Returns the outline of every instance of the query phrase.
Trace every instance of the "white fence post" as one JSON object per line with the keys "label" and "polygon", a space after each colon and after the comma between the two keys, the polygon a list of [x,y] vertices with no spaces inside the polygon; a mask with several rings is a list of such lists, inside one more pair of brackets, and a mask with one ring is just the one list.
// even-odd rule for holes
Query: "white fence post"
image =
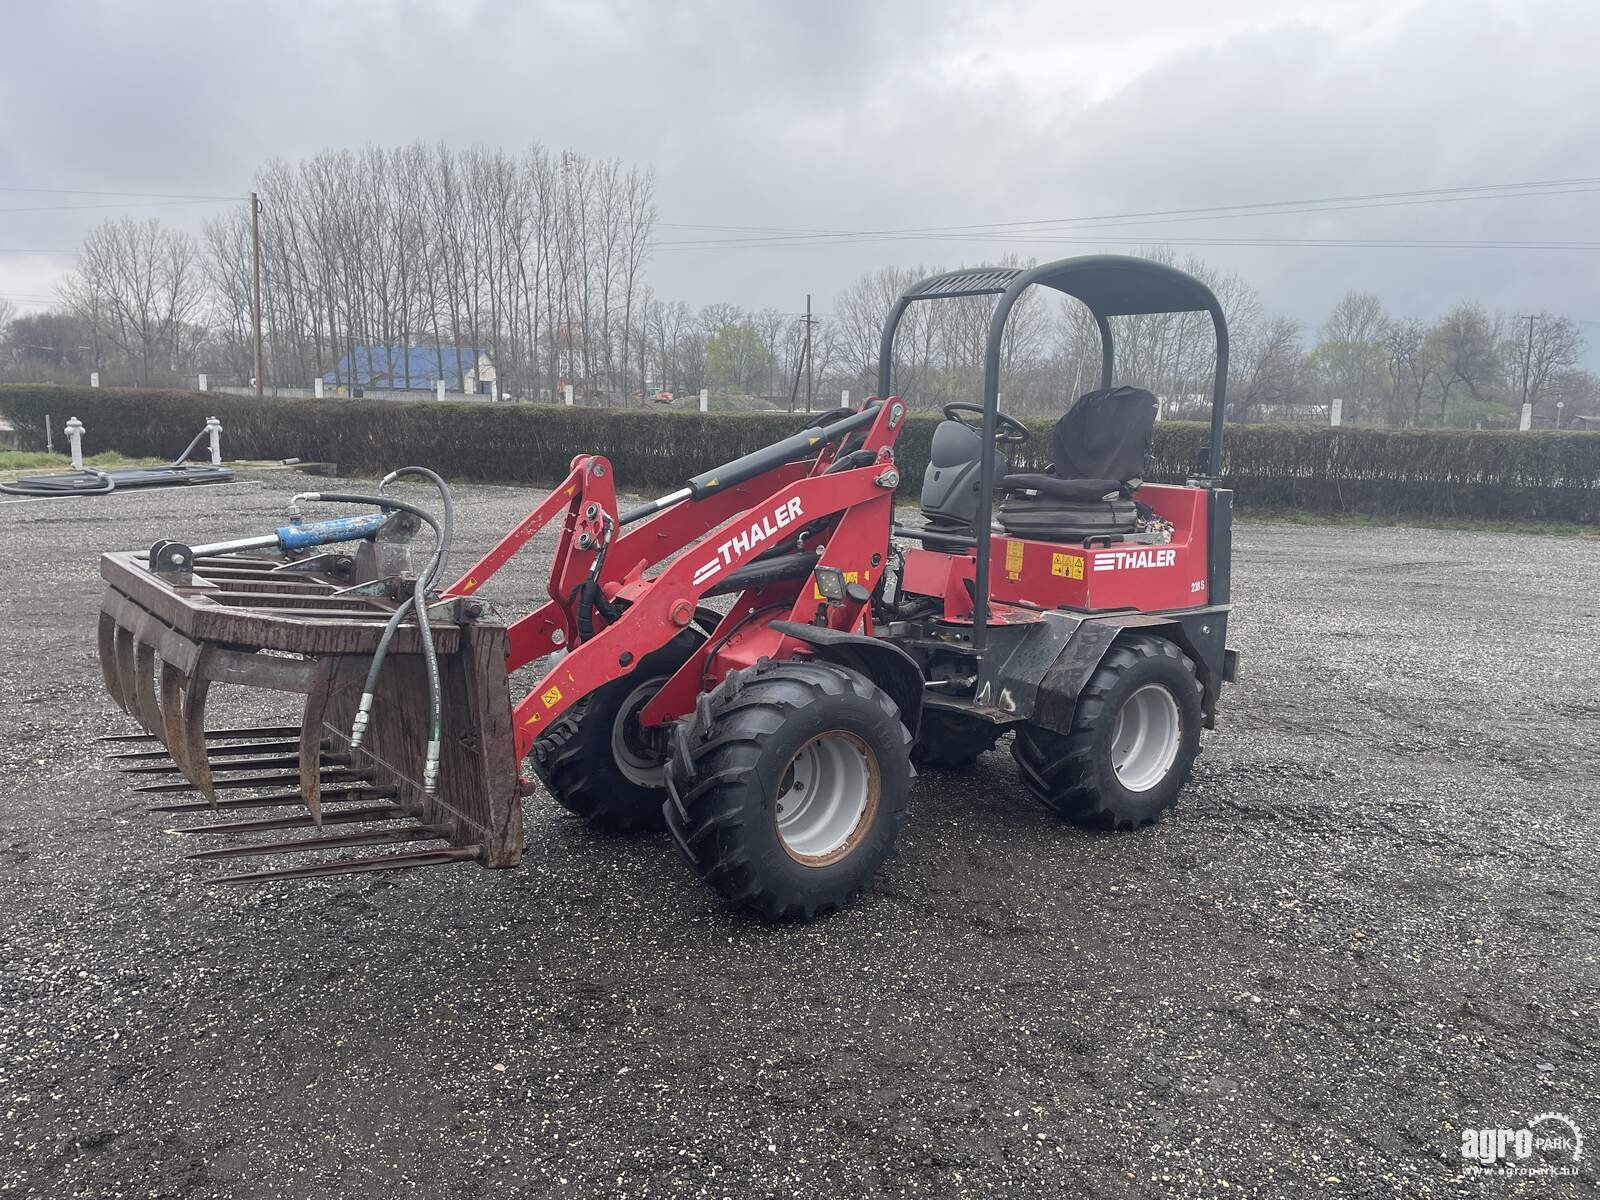
{"label": "white fence post", "polygon": [[204,392],[208,390],[208,378],[206,373],[199,373],[198,378],[198,390]]}
{"label": "white fence post", "polygon": [[1531,428],[1532,412],[1532,403],[1522,403],[1520,412],[1519,431],[1529,431]]}
{"label": "white fence post", "polygon": [[708,389],[702,388],[699,393],[699,412],[704,413],[708,412]]}
{"label": "white fence post", "polygon": [[209,435],[210,451],[210,460],[213,465],[221,465],[222,461],[220,449],[220,436],[222,428],[219,418],[214,415],[207,418],[205,429]]}
{"label": "white fence post", "polygon": [[99,388],[100,384],[100,376],[98,371],[92,371],[90,374],[90,384],[91,388]]}
{"label": "white fence post", "polygon": [[314,397],[318,399],[324,398],[324,381],[322,377],[318,375],[313,381]]}
{"label": "white fence post", "polygon": [[435,388],[436,399],[440,402],[443,402],[445,398],[445,382],[442,378],[436,381]]}
{"label": "white fence post", "polygon": [[569,383],[563,386],[564,405],[570,407],[574,405],[574,390],[573,385]]}
{"label": "white fence post", "polygon": [[48,412],[45,416],[46,448],[46,453],[53,453],[53,442],[51,416]]}
{"label": "white fence post", "polygon": [[1330,411],[1330,426],[1337,427],[1341,425],[1342,417],[1342,398],[1335,398],[1331,400]]}
{"label": "white fence post", "polygon": [[81,438],[86,428],[76,416],[69,419],[64,428],[70,442],[71,466],[76,470],[83,470],[83,464]]}
{"label": "white fence post", "polygon": [[850,393],[848,389],[841,390],[840,408],[850,408]]}

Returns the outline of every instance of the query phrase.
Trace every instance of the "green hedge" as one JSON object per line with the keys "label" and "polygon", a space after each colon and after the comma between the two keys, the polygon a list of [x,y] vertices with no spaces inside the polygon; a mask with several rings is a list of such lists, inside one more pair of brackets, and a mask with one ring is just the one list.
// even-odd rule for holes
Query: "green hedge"
{"label": "green hedge", "polygon": [[[0,409],[17,428],[19,449],[43,449],[45,413],[52,414],[56,436],[69,416],[85,422],[87,452],[114,449],[131,456],[171,456],[182,448],[211,413],[222,419],[224,452],[234,459],[303,458],[336,462],[344,472],[373,475],[410,461],[433,467],[452,478],[544,484],[563,476],[574,453],[599,452],[614,461],[622,488],[642,493],[671,489],[702,469],[738,456],[803,426],[803,414],[718,414],[491,404],[346,400],[268,400],[221,394],[13,385],[0,387]],[[1502,433],[1232,426],[1227,439],[1227,475],[1242,509],[1364,513],[1383,516],[1462,517],[1600,523],[1600,436],[1580,433]],[[1189,471],[1208,431],[1196,423],[1161,423],[1156,430],[1153,479],[1177,481]],[[912,417],[899,443],[903,496],[914,500],[935,419]],[[1017,457],[1016,470],[1043,470],[1048,465],[1050,420],[1032,420],[1035,438]]]}

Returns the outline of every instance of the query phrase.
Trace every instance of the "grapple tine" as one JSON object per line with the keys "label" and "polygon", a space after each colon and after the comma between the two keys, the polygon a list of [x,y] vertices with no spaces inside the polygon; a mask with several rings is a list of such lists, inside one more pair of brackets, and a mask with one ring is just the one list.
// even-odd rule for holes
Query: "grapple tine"
{"label": "grapple tine", "polygon": [[[300,794],[297,790],[256,797],[236,797],[219,799],[216,803],[217,809],[241,809],[279,807],[304,803]],[[359,786],[323,791],[323,800],[329,802],[393,799],[397,790],[393,788]],[[148,811],[154,813],[179,813],[207,811],[213,807],[208,801],[149,806]]]}
{"label": "grapple tine", "polygon": [[326,848],[383,845],[428,840],[436,840],[445,836],[443,829],[432,826],[420,826],[412,828],[320,836],[302,839],[255,844],[237,847],[224,847],[195,852],[184,857],[193,860],[209,860],[313,851]]}
{"label": "grapple tine", "polygon": [[[299,726],[261,726],[214,730],[203,730],[203,738],[208,741],[256,738],[297,738],[300,732]],[[103,735],[94,739],[97,743],[142,743],[161,740],[156,736],[147,733]]]}
{"label": "grapple tine", "polygon": [[113,615],[103,608],[99,615],[97,631],[97,644],[99,660],[106,691],[122,707],[121,690],[116,643],[117,623]]}
{"label": "grapple tine", "polygon": [[307,879],[371,872],[444,865],[458,862],[478,860],[482,855],[478,845],[458,848],[336,860],[304,867],[229,875],[210,881],[219,884],[231,884],[280,880]]}
{"label": "grapple tine", "polygon": [[161,658],[159,662],[158,695],[163,741],[177,769],[189,776],[188,761],[183,733],[182,694],[186,676],[175,666]]}
{"label": "grapple tine", "polygon": [[[210,786],[213,790],[271,787],[301,784],[302,780],[298,773],[286,772],[273,774],[217,779],[210,779]],[[341,768],[320,772],[319,783],[352,783],[370,780],[373,774],[368,770],[352,771]],[[189,782],[140,785],[132,790],[138,793],[151,794],[174,794],[195,790]]]}
{"label": "grapple tine", "polygon": [[[171,829],[171,833],[186,834],[239,833],[304,827],[314,825],[313,819],[309,815],[228,822]],[[330,813],[323,819],[328,823],[352,823],[390,820],[407,816],[403,809],[394,805],[376,805],[363,808],[341,810],[336,813]]]}
{"label": "grapple tine", "polygon": [[133,699],[136,715],[143,726],[160,738],[164,738],[164,727],[156,690],[156,647],[149,642],[136,637],[134,651],[134,664]]}
{"label": "grapple tine", "polygon": [[[322,824],[321,801],[323,726],[331,694],[334,675],[334,659],[324,659],[320,681],[307,696],[303,712],[298,756],[302,795],[307,809],[318,827]],[[348,756],[340,756],[346,762],[350,761]]]}
{"label": "grapple tine", "polygon": [[[122,709],[131,716],[138,717],[133,704],[132,684],[135,677],[134,666],[134,638],[132,632],[118,623],[113,632],[114,644],[113,649],[117,680],[117,690],[115,698]],[[159,740],[154,730],[147,729],[147,734]]]}
{"label": "grapple tine", "polygon": [[[208,756],[214,764],[220,759],[241,757],[249,755],[294,751],[298,749],[299,741],[278,741],[249,743],[240,745],[210,745],[207,749]],[[163,749],[151,751],[130,751],[110,754],[106,756],[110,760],[131,762],[150,761],[171,757],[170,751]],[[325,741],[323,747],[328,748],[332,743]]]}
{"label": "grapple tine", "polygon": [[[213,776],[217,773],[278,767],[299,766],[301,759],[295,755],[277,755],[254,758],[213,758],[210,765]],[[160,774],[189,774],[183,766],[175,763],[148,763],[119,767],[120,773],[135,775]],[[323,753],[319,761],[323,768],[349,765],[350,755]]]}
{"label": "grapple tine", "polygon": [[186,773],[187,781],[216,809],[217,797],[211,774],[210,760],[206,748],[207,733],[204,729],[204,717],[211,681],[205,671],[206,657],[203,653],[196,665],[194,675],[183,692],[180,746],[181,760],[191,766]]}

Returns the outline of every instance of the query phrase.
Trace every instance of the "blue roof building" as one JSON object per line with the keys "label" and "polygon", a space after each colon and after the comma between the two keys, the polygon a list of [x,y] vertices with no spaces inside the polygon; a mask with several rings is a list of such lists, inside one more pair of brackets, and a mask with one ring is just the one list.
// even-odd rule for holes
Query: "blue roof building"
{"label": "blue roof building", "polygon": [[448,390],[494,395],[495,371],[487,355],[479,349],[435,348],[431,346],[359,346],[344,355],[337,369],[323,374],[324,385],[384,389],[432,389],[441,378]]}

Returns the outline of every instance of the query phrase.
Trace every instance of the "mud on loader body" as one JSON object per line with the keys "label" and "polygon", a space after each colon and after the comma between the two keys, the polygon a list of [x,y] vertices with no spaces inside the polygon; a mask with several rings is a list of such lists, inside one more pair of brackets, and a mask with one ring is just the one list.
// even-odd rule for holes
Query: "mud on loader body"
{"label": "mud on loader body", "polygon": [[[190,857],[229,858],[335,850],[333,859],[222,876],[236,882],[466,862],[511,867],[522,855],[523,761],[561,804],[603,831],[667,828],[690,868],[731,902],[770,917],[814,917],[847,902],[893,849],[917,762],[962,767],[1011,731],[1024,786],[1053,811],[1082,826],[1127,829],[1157,818],[1176,801],[1235,659],[1225,645],[1232,508],[1211,474],[1221,446],[1227,332],[1214,297],[1192,277],[1143,260],[1097,256],[1023,270],[964,271],[923,281],[904,295],[884,331],[878,399],[821,417],[798,434],[698,476],[663,498],[620,512],[608,460],[580,453],[563,482],[489,553],[446,585],[452,519],[448,491],[432,472],[406,467],[370,493],[307,493],[298,502],[367,505],[370,515],[290,525],[258,538],[199,546],[160,541],[146,554],[106,554],[99,642],[107,689],[144,732],[109,740],[160,745],[123,752],[127,770],[154,779],[139,790],[172,799],[157,811],[251,810],[247,819],[189,826],[184,832],[267,835],[268,841],[212,848]],[[1104,336],[1103,387],[1074,403],[1055,430],[1051,473],[1005,476],[1005,450],[1029,431],[998,411],[1000,346],[1011,304],[1033,284],[1061,290],[1089,306]],[[914,301],[995,296],[982,404],[947,406],[923,483],[921,526],[894,526],[895,449],[908,409],[891,391],[894,329]],[[1219,339],[1211,446],[1185,488],[1143,483],[1155,403],[1149,393],[1112,386],[1111,315],[1209,311]],[[540,529],[561,522],[544,604],[506,623],[478,599],[491,579]],[[218,684],[238,684],[305,697],[298,720],[206,730],[208,699]],[[433,481],[441,501],[432,511],[388,489],[403,474]],[[543,677],[514,702],[510,674],[530,666]],[[432,554],[420,565],[412,544],[430,526]]]}

